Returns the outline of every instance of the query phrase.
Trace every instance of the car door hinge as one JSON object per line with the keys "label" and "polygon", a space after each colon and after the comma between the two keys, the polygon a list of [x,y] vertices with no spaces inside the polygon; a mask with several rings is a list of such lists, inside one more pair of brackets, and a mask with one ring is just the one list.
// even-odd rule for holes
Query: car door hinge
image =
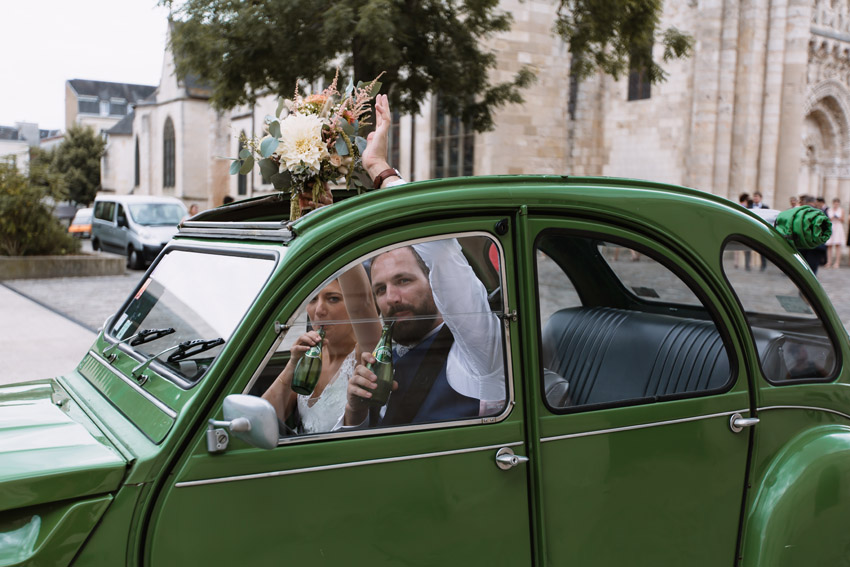
{"label": "car door hinge", "polygon": [[285,324],[283,324],[278,321],[274,321],[274,332],[276,335],[280,335],[281,333],[289,330],[290,326],[291,325]]}
{"label": "car door hinge", "polygon": [[500,318],[504,321],[506,325],[510,322],[516,322],[518,319],[518,314],[516,310],[511,310],[510,312],[506,312],[499,315]]}

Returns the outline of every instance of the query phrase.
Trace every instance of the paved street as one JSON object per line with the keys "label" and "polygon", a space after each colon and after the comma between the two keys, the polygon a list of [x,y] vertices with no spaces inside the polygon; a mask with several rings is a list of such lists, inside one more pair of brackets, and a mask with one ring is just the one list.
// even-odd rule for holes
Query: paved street
{"label": "paved street", "polygon": [[[0,384],[59,375],[73,369],[95,339],[96,333],[106,319],[119,309],[145,272],[128,270],[123,276],[80,278],[65,278],[0,282],[0,359],[4,361],[0,369]],[[845,327],[850,329],[850,268],[844,267],[837,270],[820,270],[819,279],[832,300]]]}

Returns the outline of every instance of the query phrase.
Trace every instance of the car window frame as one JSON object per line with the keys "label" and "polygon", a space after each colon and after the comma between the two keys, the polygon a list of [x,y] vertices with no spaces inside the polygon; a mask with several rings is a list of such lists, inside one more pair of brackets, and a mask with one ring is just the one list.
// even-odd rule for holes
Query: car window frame
{"label": "car window frame", "polygon": [[[843,354],[838,337],[834,332],[833,326],[820,300],[813,296],[811,288],[795,270],[789,270],[791,264],[770,249],[753,239],[739,233],[735,233],[726,237],[721,244],[718,260],[720,269],[725,282],[733,296],[746,324],[749,346],[756,354],[756,359],[761,377],[770,385],[778,387],[805,384],[818,384],[833,383],[839,379],[843,362]],[[795,378],[779,381],[768,378],[756,349],[755,340],[746,310],[735,288],[729,279],[723,264],[723,255],[729,242],[737,242],[748,246],[755,252],[764,256],[776,266],[805,296],[828,336],[835,355],[835,366],[831,375],[823,378]],[[806,263],[802,258],[797,257],[799,261]],[[795,252],[795,257],[800,253]]]}
{"label": "car window frame", "polygon": [[[663,266],[682,281],[701,303],[704,311],[719,333],[729,362],[729,379],[722,387],[647,398],[636,398],[561,408],[553,407],[545,395],[543,353],[543,322],[540,317],[540,297],[536,292],[534,301],[537,341],[538,366],[536,379],[540,394],[539,398],[548,412],[555,416],[637,406],[650,406],[658,403],[722,395],[733,390],[738,383],[741,366],[735,340],[726,325],[722,324],[721,311],[694,279],[658,250],[639,240],[646,240],[681,259],[683,255],[664,243],[647,235],[614,225],[604,225],[608,233],[582,228],[571,228],[567,225],[582,223],[583,219],[574,219],[574,223],[565,218],[563,224],[542,229],[531,240],[532,251],[536,253],[541,236],[555,232],[566,233],[571,236],[612,243],[632,248]],[[654,301],[648,302],[631,292],[603,259],[617,287],[637,305],[649,308],[640,312],[676,316],[671,310],[686,314],[696,310],[694,306]],[[539,286],[536,256],[533,261],[535,293]],[[693,264],[689,263],[693,271],[699,275],[699,271]],[[575,291],[584,304],[582,293]],[[612,232],[622,232],[622,236]]]}
{"label": "car window frame", "polygon": [[[327,285],[340,273],[384,252],[401,247],[432,241],[475,236],[488,238],[497,247],[500,262],[499,279],[502,290],[502,313],[495,314],[504,321],[507,313],[511,313],[507,287],[507,259],[504,247],[496,234],[480,229],[473,229],[435,234],[398,240],[391,244],[369,249],[366,254],[359,254],[341,264],[317,285],[301,288],[297,294],[305,294],[288,316],[285,323],[277,324],[280,331],[239,393],[249,394],[268,363],[297,321],[298,316],[305,311],[307,305],[317,290]],[[509,418],[516,404],[516,389],[514,380],[512,348],[517,339],[511,340],[510,325],[502,325],[502,334],[506,389],[505,405],[499,414],[433,422],[329,431],[312,434],[279,436],[277,447],[320,441],[331,441],[380,435],[397,435],[402,433],[471,426],[501,422]],[[350,258],[365,240],[361,240],[338,253],[337,258]],[[322,271],[323,267],[312,269],[312,274]],[[277,314],[286,309],[282,306],[276,309]]]}

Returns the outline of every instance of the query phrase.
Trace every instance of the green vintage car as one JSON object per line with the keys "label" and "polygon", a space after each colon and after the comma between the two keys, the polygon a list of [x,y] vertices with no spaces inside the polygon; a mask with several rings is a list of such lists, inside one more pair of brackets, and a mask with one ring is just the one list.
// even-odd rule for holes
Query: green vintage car
{"label": "green vintage car", "polygon": [[[0,387],[0,566],[343,565],[648,565],[727,566],[844,565],[850,561],[850,374],[842,362],[850,353],[847,333],[803,257],[775,229],[743,208],[704,192],[639,181],[554,177],[475,178],[413,183],[346,199],[289,223],[289,200],[270,195],[215,209],[186,221],[73,371],[57,379]],[[373,329],[393,319],[395,390],[386,406],[369,405],[351,391],[371,346],[351,329]],[[319,327],[326,330],[325,352],[351,350],[342,362],[326,359],[323,368],[340,367],[321,392],[299,398],[285,390],[290,358]],[[394,295],[425,277],[434,308],[406,305]],[[353,276],[372,293],[349,294],[323,305],[325,291]],[[391,266],[399,254],[417,261],[416,269]],[[414,370],[403,364],[413,352],[424,353]],[[454,342],[434,347],[447,327]]]}

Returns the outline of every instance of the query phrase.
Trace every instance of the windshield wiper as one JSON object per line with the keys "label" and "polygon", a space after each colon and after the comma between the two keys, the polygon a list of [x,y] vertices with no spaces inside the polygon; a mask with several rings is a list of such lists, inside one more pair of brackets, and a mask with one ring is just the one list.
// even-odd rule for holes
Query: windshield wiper
{"label": "windshield wiper", "polygon": [[[131,375],[135,378],[139,377],[155,359],[164,354],[171,351],[176,351],[166,359],[169,362],[176,362],[195,355],[225,343],[224,338],[218,338],[205,340],[205,339],[188,340],[180,343],[151,356],[132,370]],[[146,380],[141,381],[142,385]]]}
{"label": "windshield wiper", "polygon": [[136,346],[159,339],[175,332],[175,328],[164,328],[160,329],[146,329],[106,347],[103,351],[103,355],[110,356],[110,353],[121,344],[127,343],[131,346]]}

